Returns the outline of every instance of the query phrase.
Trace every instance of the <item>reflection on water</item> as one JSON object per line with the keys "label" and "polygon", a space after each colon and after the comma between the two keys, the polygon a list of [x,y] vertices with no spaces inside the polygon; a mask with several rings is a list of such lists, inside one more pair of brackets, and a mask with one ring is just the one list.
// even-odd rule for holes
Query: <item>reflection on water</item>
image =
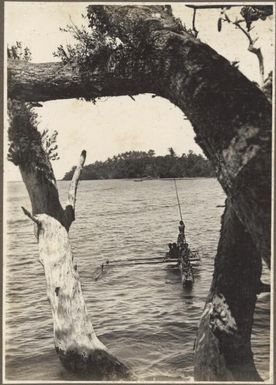
{"label": "reflection on water", "polygon": [[[175,199],[174,183],[170,180],[150,180],[138,183],[129,180],[81,181],[78,193],[76,220],[70,231],[74,256],[77,263],[88,311],[98,336],[116,356],[132,367],[140,380],[190,381],[193,375],[193,346],[198,323],[210,285],[220,226],[220,218],[223,209],[216,206],[224,204],[224,193],[215,179],[185,179],[177,181],[186,227],[187,239],[191,247],[198,250],[202,257],[202,264],[197,271],[195,285],[190,289],[183,289],[177,269],[162,264],[150,265],[125,265],[118,263],[108,269],[101,279],[95,282],[95,270],[106,261],[130,258],[164,257],[168,242],[176,240],[178,228],[178,208]],[[38,261],[38,252],[31,222],[22,213],[21,206],[31,207],[23,182],[11,182],[8,186],[7,224],[8,242],[6,261],[6,375],[8,379],[27,380],[78,380],[74,376],[67,373],[60,364],[55,353],[53,342],[51,314],[45,291],[45,281],[42,267]],[[269,352],[269,295],[264,294],[259,297],[256,311],[253,341],[256,363],[263,378],[268,378]],[[65,202],[69,182],[58,182],[61,200]]]}

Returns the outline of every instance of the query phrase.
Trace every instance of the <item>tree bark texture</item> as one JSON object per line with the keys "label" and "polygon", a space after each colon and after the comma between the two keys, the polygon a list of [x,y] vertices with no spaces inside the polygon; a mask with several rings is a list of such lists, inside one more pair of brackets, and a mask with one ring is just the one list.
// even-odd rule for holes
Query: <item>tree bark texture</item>
{"label": "tree bark texture", "polygon": [[100,342],[95,333],[92,324],[88,315],[82,292],[76,264],[74,263],[67,231],[61,223],[51,216],[44,214],[39,214],[35,217],[39,222],[38,229],[40,262],[43,264],[46,279],[47,289],[47,294],[51,307],[54,324],[54,340],[56,350],[61,361],[65,368],[78,374],[84,378],[96,380],[125,378],[129,375],[129,371],[126,366],[108,352],[107,348]]}
{"label": "tree bark texture", "polygon": [[212,284],[200,322],[195,347],[195,378],[203,378],[207,381],[245,381],[260,380],[254,364],[250,341],[256,297],[261,275],[261,259],[258,253],[250,235],[238,218],[229,200],[226,200],[226,207],[222,219],[222,229],[216,257],[214,274]]}
{"label": "tree bark texture", "polygon": [[88,68],[58,63],[35,64],[16,62],[10,63],[8,69],[8,97],[36,101],[81,97],[89,98],[147,93],[152,93],[168,99],[183,111],[192,124],[196,135],[195,139],[215,168],[217,177],[227,195],[227,206],[222,222],[222,230],[216,258],[214,278],[198,333],[195,358],[195,380],[245,379],[248,368],[248,380],[258,378],[253,362],[250,344],[250,336],[256,297],[256,283],[260,277],[260,257],[270,266],[271,212],[271,153],[272,111],[271,104],[261,90],[243,75],[225,59],[186,31],[173,16],[169,6],[96,6],[90,5],[87,12],[94,12],[103,23],[108,26],[111,35],[119,37],[125,47],[120,55],[111,56],[104,65]]}
{"label": "tree bark texture", "polygon": [[[108,351],[104,344],[97,338],[88,315],[75,262],[73,258],[68,233],[71,224],[75,218],[75,207],[77,188],[80,175],[87,152],[83,151],[71,181],[66,208],[63,210],[58,197],[58,192],[54,179],[50,180],[46,169],[28,168],[28,172],[24,166],[20,164],[20,170],[32,203],[33,215],[23,208],[24,213],[34,221],[36,228],[36,235],[38,240],[40,261],[44,269],[46,281],[47,295],[51,307],[54,330],[54,342],[57,353],[64,367],[70,371],[78,374],[82,379],[91,380],[112,380],[131,377],[129,369]],[[41,154],[46,155],[41,147]]]}

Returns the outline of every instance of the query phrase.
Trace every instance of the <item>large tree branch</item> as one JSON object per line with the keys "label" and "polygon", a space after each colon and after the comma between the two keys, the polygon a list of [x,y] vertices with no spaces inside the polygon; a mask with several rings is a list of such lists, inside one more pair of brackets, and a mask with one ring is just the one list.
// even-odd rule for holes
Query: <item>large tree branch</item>
{"label": "large tree branch", "polygon": [[123,62],[117,61],[115,69],[108,68],[97,68],[93,70],[86,68],[80,69],[77,65],[57,63],[47,63],[37,64],[20,61],[10,60],[8,64],[8,96],[13,99],[19,99],[27,101],[42,101],[73,98],[94,98],[104,96],[117,96],[129,94],[134,94],[146,92],[146,88],[143,84],[139,84],[139,80],[134,74],[134,69],[128,75]]}

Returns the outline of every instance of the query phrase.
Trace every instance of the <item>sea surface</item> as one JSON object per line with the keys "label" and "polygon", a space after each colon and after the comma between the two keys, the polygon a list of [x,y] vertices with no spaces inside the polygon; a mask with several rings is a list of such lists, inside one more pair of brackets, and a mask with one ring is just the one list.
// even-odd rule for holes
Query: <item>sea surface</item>
{"label": "sea surface", "polygon": [[[167,250],[167,242],[175,242],[177,237],[179,216],[173,180],[146,180],[142,182],[123,180],[81,181],[78,190],[76,209],[76,220],[71,227],[70,236],[74,257],[77,263],[83,291],[89,314],[97,335],[113,354],[130,366],[141,381],[193,381],[193,347],[198,324],[210,286],[220,227],[220,220],[223,210],[225,195],[215,178],[177,179],[178,189],[186,231],[187,241],[192,249],[198,250],[202,259],[201,265],[196,271],[193,289],[183,289],[178,270],[164,264],[146,264],[134,265],[123,263],[127,259],[162,258]],[[25,185],[21,182],[9,182],[7,186],[5,276],[5,348],[6,378],[10,380],[46,381],[59,380],[78,380],[63,369],[56,355],[53,342],[52,322],[50,308],[46,295],[45,279],[42,267],[38,260],[38,250],[32,222],[22,213],[21,206],[31,208]],[[257,368],[264,379],[269,379],[270,294],[262,294],[258,297],[252,341]],[[69,182],[59,181],[58,185],[61,201],[65,204]],[[117,262],[105,270],[103,276],[95,281],[100,265],[108,260]],[[265,268],[263,280],[269,283],[269,273]]]}

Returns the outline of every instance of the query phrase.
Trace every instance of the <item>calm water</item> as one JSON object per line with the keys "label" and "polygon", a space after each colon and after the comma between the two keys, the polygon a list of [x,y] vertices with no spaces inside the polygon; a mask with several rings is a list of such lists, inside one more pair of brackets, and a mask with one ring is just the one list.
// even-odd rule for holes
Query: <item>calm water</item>
{"label": "calm water", "polygon": [[[95,282],[95,269],[103,262],[114,259],[163,257],[168,242],[176,240],[178,228],[178,210],[173,180],[151,180],[138,183],[130,180],[81,181],[78,193],[76,220],[71,227],[70,234],[74,256],[77,262],[84,295],[93,325],[98,336],[115,355],[129,365],[141,380],[191,381],[193,373],[193,345],[198,323],[210,285],[220,226],[220,218],[223,209],[215,206],[224,204],[224,194],[216,179],[186,179],[177,181],[186,227],[187,240],[192,248],[199,250],[203,263],[197,272],[193,290],[183,289],[178,272],[162,264],[129,266],[119,264],[109,269],[102,279]],[[31,207],[23,182],[11,182],[8,186],[7,226],[8,240],[6,263],[6,378],[13,380],[77,380],[62,369],[54,349],[50,308],[46,296],[43,270],[38,260],[38,252],[31,222],[22,213],[20,206]],[[256,364],[263,378],[268,379],[269,359],[269,316],[270,295],[264,294],[259,297],[256,313],[253,340]],[[61,200],[66,201],[68,182],[58,182]],[[265,281],[269,279],[268,271],[264,271]]]}

